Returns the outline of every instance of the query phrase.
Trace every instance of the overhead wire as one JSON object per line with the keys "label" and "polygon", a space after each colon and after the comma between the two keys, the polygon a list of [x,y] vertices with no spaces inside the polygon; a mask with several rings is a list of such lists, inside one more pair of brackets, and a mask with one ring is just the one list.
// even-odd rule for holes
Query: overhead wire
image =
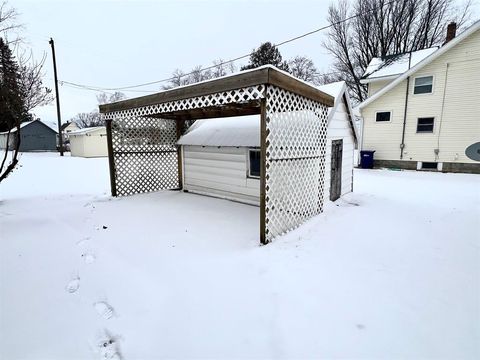
{"label": "overhead wire", "polygon": [[[77,88],[82,89],[96,91],[120,91],[122,90],[130,92],[142,92],[149,93],[158,92],[155,90],[131,90],[141,87],[149,86],[170,81],[197,73],[198,69],[178,76],[170,77],[154,81],[127,86],[117,87],[107,87],[88,85],[62,80],[59,81]],[[362,13],[358,13],[330,24],[283,41],[278,43],[274,44],[275,47],[279,47],[292,42],[303,38],[351,20],[357,17],[367,14],[376,10],[376,6],[371,9]],[[220,62],[219,63],[200,69],[201,72],[212,69],[238,61],[251,56],[255,51],[251,52],[229,60]],[[398,0],[392,0],[383,4],[382,7],[383,7],[391,4]],[[337,74],[340,72],[331,72],[327,73],[323,73],[322,75],[330,75]]]}

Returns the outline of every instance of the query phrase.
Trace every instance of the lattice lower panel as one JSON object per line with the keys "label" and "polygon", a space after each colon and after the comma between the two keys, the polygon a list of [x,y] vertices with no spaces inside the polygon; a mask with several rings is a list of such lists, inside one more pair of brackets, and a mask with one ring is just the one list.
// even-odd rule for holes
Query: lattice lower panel
{"label": "lattice lower panel", "polygon": [[265,202],[266,206],[265,235],[268,242],[274,238],[298,226],[307,219],[322,212],[324,187],[327,121],[328,111],[327,107],[319,103],[274,86],[268,86],[266,100],[266,175]]}
{"label": "lattice lower panel", "polygon": [[176,123],[172,120],[168,120],[135,116],[127,116],[112,122],[112,141],[114,158],[117,195],[128,195],[156,191],[163,189],[179,188],[178,165],[176,146]]}

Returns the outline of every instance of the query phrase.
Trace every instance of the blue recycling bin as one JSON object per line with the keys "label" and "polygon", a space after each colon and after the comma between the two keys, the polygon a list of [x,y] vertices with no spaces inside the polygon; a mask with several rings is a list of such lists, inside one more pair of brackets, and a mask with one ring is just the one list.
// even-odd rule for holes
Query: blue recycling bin
{"label": "blue recycling bin", "polygon": [[360,162],[361,168],[366,169],[372,169],[374,164],[374,155],[375,151],[367,150],[363,150],[359,152],[361,157]]}

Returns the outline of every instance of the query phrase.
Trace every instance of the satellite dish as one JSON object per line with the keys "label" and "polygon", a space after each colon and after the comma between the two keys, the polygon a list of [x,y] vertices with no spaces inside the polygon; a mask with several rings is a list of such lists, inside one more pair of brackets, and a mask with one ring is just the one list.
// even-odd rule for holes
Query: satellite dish
{"label": "satellite dish", "polygon": [[477,142],[467,147],[465,151],[465,155],[470,159],[476,161],[480,161],[480,142]]}

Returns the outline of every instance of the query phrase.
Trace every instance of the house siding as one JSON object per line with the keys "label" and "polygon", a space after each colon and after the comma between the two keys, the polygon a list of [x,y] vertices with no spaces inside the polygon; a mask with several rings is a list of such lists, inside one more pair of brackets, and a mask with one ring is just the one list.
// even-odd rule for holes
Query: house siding
{"label": "house siding", "polygon": [[204,194],[237,201],[245,202],[259,206],[260,180],[247,177],[247,164],[248,148],[244,147],[233,147],[191,146],[185,145],[182,152],[183,160],[183,184],[184,190],[195,193]]}
{"label": "house siding", "polygon": [[[471,144],[479,140],[480,130],[480,85],[480,31],[477,31],[468,37],[411,76],[410,80],[405,137],[404,160],[416,161],[439,162],[478,163],[466,157],[464,150]],[[400,148],[402,132],[407,79],[362,109],[364,124],[362,149],[376,150],[375,158],[381,160],[400,160]],[[434,75],[433,91],[431,94],[413,95],[414,77]],[[433,133],[416,133],[417,119],[421,117],[435,117]],[[392,111],[391,121],[387,123],[375,123],[375,115],[376,111]],[[438,157],[435,153],[435,149],[439,149]]]}

